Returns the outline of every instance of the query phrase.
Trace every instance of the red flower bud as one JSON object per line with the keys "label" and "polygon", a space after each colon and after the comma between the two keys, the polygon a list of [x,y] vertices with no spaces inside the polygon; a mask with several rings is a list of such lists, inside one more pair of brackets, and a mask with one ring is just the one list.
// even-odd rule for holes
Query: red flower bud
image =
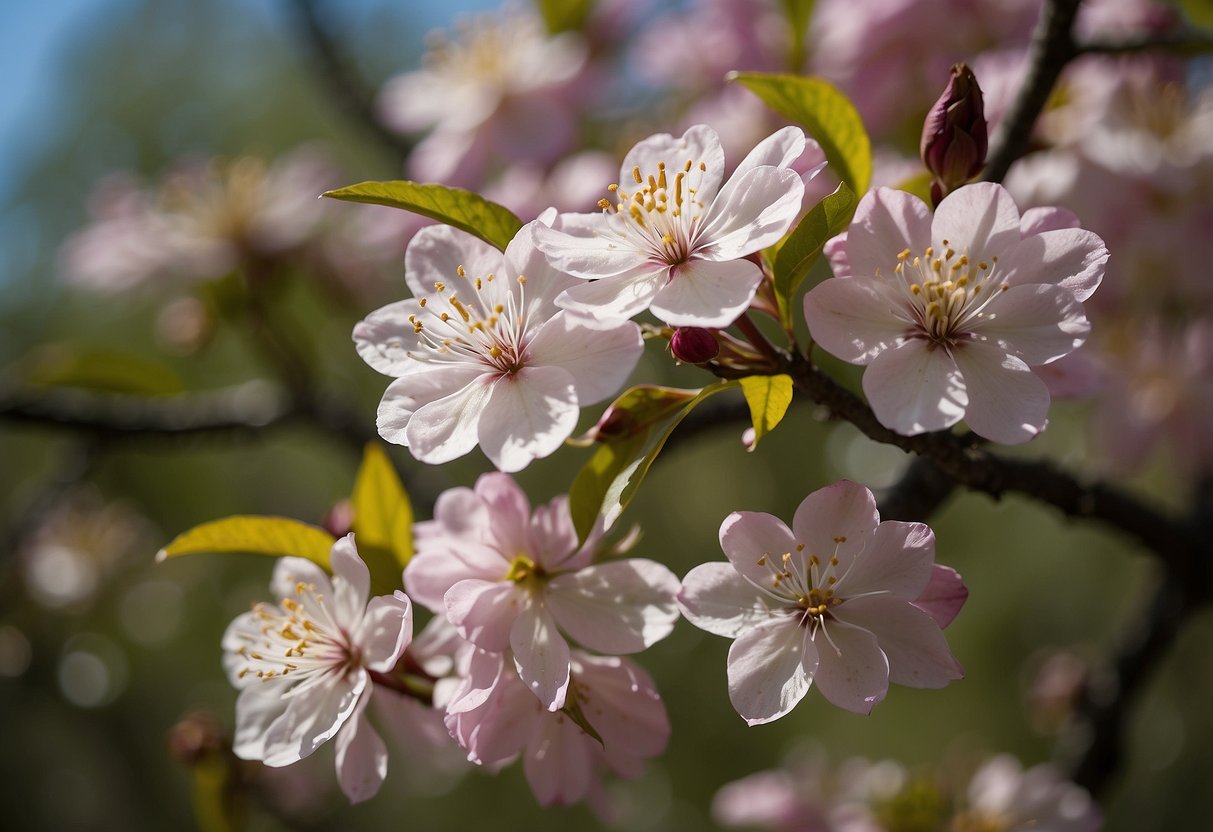
{"label": "red flower bud", "polygon": [[982,92],[972,71],[964,63],[953,65],[948,85],[925,119],[920,145],[921,157],[929,172],[933,175],[932,198],[936,204],[950,191],[968,182],[979,173],[984,165],[988,148],[988,130],[985,118]]}
{"label": "red flower bud", "polygon": [[670,341],[671,351],[675,358],[682,362],[695,364],[704,363],[716,357],[719,353],[720,348],[714,330],[697,327],[682,327],[675,330]]}

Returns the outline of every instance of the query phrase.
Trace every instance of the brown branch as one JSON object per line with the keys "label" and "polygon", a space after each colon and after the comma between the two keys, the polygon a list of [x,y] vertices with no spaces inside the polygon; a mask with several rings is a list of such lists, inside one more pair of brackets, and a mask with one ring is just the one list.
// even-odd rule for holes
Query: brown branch
{"label": "brown branch", "polygon": [[1120,41],[1095,41],[1076,45],[1075,50],[1076,55],[1112,55],[1135,54],[1143,52],[1162,52],[1187,57],[1196,56],[1213,52],[1213,38],[1199,33],[1186,32],[1157,35],[1148,35]]}

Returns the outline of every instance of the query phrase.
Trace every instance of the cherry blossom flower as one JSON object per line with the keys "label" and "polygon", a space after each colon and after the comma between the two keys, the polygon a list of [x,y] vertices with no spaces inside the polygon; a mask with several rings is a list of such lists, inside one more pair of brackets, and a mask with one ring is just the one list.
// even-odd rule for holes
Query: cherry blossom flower
{"label": "cherry blossom flower", "polygon": [[337,776],[343,791],[353,803],[373,797],[386,775],[387,754],[384,742],[365,716],[371,700],[374,676],[392,671],[412,638],[411,601],[401,592],[368,600],[370,573],[357,551],[351,534],[333,544],[331,559],[334,572],[332,579],[312,562],[298,558],[282,558],[276,564],[270,588],[282,599],[275,605],[262,603],[232,621],[223,638],[225,668],[233,684],[241,690],[236,705],[235,753],[243,759],[259,760],[271,767],[288,766],[313,753],[322,743],[335,738]]}
{"label": "cherry blossom flower", "polygon": [[1045,428],[1050,399],[1047,387],[1030,369],[1065,356],[1083,343],[1090,329],[1081,304],[1100,285],[1108,252],[1098,235],[1065,225],[1070,216],[1053,209],[1036,209],[1021,216],[1009,194],[999,184],[979,183],[959,188],[943,200],[933,218],[924,202],[904,192],[881,188],[863,197],[848,231],[842,256],[831,246],[835,275],[806,294],[804,308],[811,334],[819,346],[844,361],[867,366],[862,386],[879,421],[906,436],[946,428],[964,418],[974,433],[1006,444],[1024,443]]}
{"label": "cherry blossom flower", "polygon": [[591,329],[555,307],[553,298],[574,280],[553,270],[532,246],[529,227],[521,230],[503,253],[465,233],[444,225],[422,228],[411,241],[405,256],[406,280],[415,297],[380,308],[355,327],[352,335],[360,355],[374,369],[397,378],[388,387],[378,410],[378,432],[387,441],[407,446],[416,458],[435,465],[460,457],[478,444],[497,468],[513,472],[556,450],[575,428],[580,408],[613,395],[634,367],[643,349],[639,328],[628,321]]}
{"label": "cherry blossom flower", "polygon": [[[704,125],[695,125],[678,138],[662,133],[639,142],[624,158],[619,182],[608,187],[612,198],[600,200],[601,214],[561,214],[553,226],[534,226],[535,241],[554,268],[593,282],[567,289],[556,303],[588,319],[625,320],[649,308],[671,326],[727,327],[748,307],[763,276],[758,266],[742,258],[777,242],[796,220],[804,188],[803,179],[789,166],[805,152],[806,140],[800,128],[788,127],[775,132],[752,150],[722,187],[725,159],[716,132]],[[823,167],[819,164],[805,176],[813,176]]]}
{"label": "cherry blossom flower", "polygon": [[510,477],[495,472],[479,477],[474,489],[456,488],[444,492],[436,503],[434,520],[416,525],[416,553],[405,571],[405,584],[417,602],[445,614],[463,637],[492,653],[512,649],[519,674],[542,704],[552,712],[564,706],[570,678],[570,649],[565,633],[589,649],[612,654],[637,653],[667,636],[678,619],[678,580],[664,565],[645,559],[610,560],[593,564],[599,548],[594,536],[579,548],[565,496],[532,511],[526,496]]}
{"label": "cherry blossom flower", "polygon": [[814,683],[832,704],[864,714],[885,697],[889,682],[924,688],[940,688],[963,675],[941,632],[939,620],[951,620],[939,607],[929,613],[914,603],[933,581],[934,535],[925,524],[879,520],[873,496],[866,488],[845,480],[809,494],[796,511],[791,529],[768,513],[734,512],[721,524],[720,543],[730,563],[707,563],[696,567],[685,577],[678,599],[685,616],[700,629],[735,639],[728,656],[729,695],[736,710],[751,725],[770,722],[790,712]]}
{"label": "cherry blossom flower", "polygon": [[975,773],[968,787],[969,808],[956,817],[955,828],[1023,832],[1030,830],[1047,830],[1051,832],[1096,832],[1103,827],[1102,814],[1098,806],[1084,789],[1064,779],[1058,771],[1049,765],[1039,765],[1025,771],[1014,757],[1004,754],[992,758]]}
{"label": "cherry blossom flower", "polygon": [[447,724],[451,734],[468,753],[469,760],[484,765],[507,762],[521,753],[528,782],[541,806],[566,805],[597,796],[602,774],[608,771],[629,779],[640,776],[644,760],[663,753],[671,731],[664,705],[649,675],[626,658],[591,655],[575,649],[570,656],[572,670],[570,700],[602,740],[594,739],[566,713],[546,711],[516,675],[508,656],[479,650],[471,657],[465,679],[448,705]]}

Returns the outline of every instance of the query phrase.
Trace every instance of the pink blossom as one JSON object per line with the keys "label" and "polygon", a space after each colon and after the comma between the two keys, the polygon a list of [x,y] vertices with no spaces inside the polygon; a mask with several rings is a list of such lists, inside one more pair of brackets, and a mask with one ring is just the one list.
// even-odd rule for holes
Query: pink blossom
{"label": "pink blossom", "polygon": [[507,762],[521,753],[528,782],[541,805],[568,805],[597,794],[603,772],[610,771],[627,779],[640,776],[644,760],[661,754],[668,741],[670,728],[664,705],[649,675],[625,658],[590,655],[578,650],[571,652],[570,701],[602,740],[594,739],[565,712],[547,712],[514,672],[508,656],[480,650],[471,657],[466,678],[448,705],[447,726],[472,761],[484,765]]}
{"label": "pink blossom", "polygon": [[555,268],[591,282],[565,290],[556,303],[586,319],[625,320],[649,308],[670,326],[727,327],[748,307],[763,276],[758,266],[742,258],[776,242],[791,226],[799,212],[804,183],[790,165],[804,153],[807,144],[801,129],[790,127],[778,131],[756,146],[722,186],[725,158],[715,131],[699,124],[677,138],[662,133],[639,142],[625,157],[618,182],[608,188],[613,198],[601,200],[601,214],[561,214],[552,227],[534,226],[535,243]]}
{"label": "pink blossom", "polygon": [[836,276],[818,285],[804,297],[805,313],[813,339],[826,351],[852,364],[869,365],[863,379],[864,391],[881,424],[907,435],[948,428],[964,418],[976,434],[1007,444],[1023,443],[1045,428],[1050,399],[1047,387],[1030,369],[1065,356],[1083,343],[1090,329],[1081,304],[1101,282],[1108,253],[1101,239],[1089,231],[1060,226],[1057,211],[1020,215],[1009,194],[998,184],[978,183],[959,188],[944,199],[933,218],[925,203],[907,193],[881,188],[863,197],[847,234],[844,253],[830,252]]}
{"label": "pink blossom", "polygon": [[355,327],[352,335],[360,355],[374,369],[397,378],[388,386],[378,411],[378,432],[388,441],[407,446],[415,457],[433,465],[461,457],[478,444],[497,468],[514,472],[555,451],[575,429],[580,407],[607,398],[621,386],[644,349],[638,327],[628,321],[591,329],[555,307],[552,299],[574,280],[553,270],[531,244],[531,228],[523,228],[503,253],[467,234],[446,226],[431,226],[416,233],[405,255],[406,281],[415,297],[378,309]]}
{"label": "pink blossom", "polygon": [[474,489],[456,488],[444,492],[436,503],[434,520],[417,524],[417,552],[405,571],[405,583],[418,602],[444,614],[464,638],[493,653],[512,649],[518,672],[544,707],[554,711],[564,706],[570,678],[570,648],[565,634],[592,650],[615,654],[635,653],[668,636],[677,620],[677,579],[665,566],[644,558],[593,562],[599,550],[594,538],[579,548],[565,496],[532,511],[526,496],[509,476],[492,472],[479,478]]}
{"label": "pink blossom", "polygon": [[1009,832],[1028,832],[1032,830],[1046,830],[1050,832],[1098,832],[1103,826],[1102,812],[1084,789],[1064,779],[1058,771],[1049,765],[1039,765],[1025,771],[1014,757],[1004,754],[993,758],[974,774],[968,789],[969,808],[956,817],[956,828],[995,828]]}
{"label": "pink blossom", "polygon": [[231,622],[223,638],[225,669],[240,693],[236,707],[237,724],[233,748],[238,757],[257,760],[274,767],[290,765],[313,753],[322,743],[335,738],[337,777],[344,793],[354,803],[374,796],[386,775],[387,753],[383,740],[365,717],[372,695],[372,675],[392,671],[412,637],[411,601],[401,592],[368,600],[370,577],[350,534],[334,543],[331,556],[334,573],[332,580],[314,563],[296,557],[278,560],[270,586],[281,599],[277,605],[260,604]]}
{"label": "pink blossom", "polygon": [[[792,529],[768,513],[734,512],[721,524],[720,543],[730,562],[697,565],[685,578],[678,599],[685,616],[700,629],[735,639],[728,656],[729,695],[734,707],[750,726],[772,721],[788,713],[815,683],[830,703],[863,714],[884,698],[890,681],[914,687],[940,688],[963,675],[940,630],[940,620],[949,620],[956,602],[922,609],[915,603],[933,582],[934,534],[925,524],[879,520],[873,496],[866,488],[844,480],[809,494],[795,512]],[[953,586],[951,576],[940,574],[941,584]]]}

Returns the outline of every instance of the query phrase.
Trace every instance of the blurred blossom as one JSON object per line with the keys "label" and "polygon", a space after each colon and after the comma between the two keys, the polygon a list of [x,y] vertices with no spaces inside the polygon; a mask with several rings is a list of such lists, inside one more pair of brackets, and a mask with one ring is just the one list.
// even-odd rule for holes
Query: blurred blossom
{"label": "blurred blossom", "polygon": [[170,581],[158,579],[147,579],[134,584],[123,592],[118,606],[119,617],[127,636],[135,642],[148,646],[159,646],[171,641],[177,634],[183,617],[184,593],[179,585]]}
{"label": "blurred blossom", "polygon": [[181,165],[150,190],[139,189],[129,178],[104,181],[90,203],[91,223],[66,241],[63,251],[65,272],[69,282],[92,289],[117,292],[155,281],[188,282],[218,278],[239,267],[284,258],[305,244],[321,225],[329,205],[315,197],[336,185],[340,178],[333,166],[312,148],[301,148],[269,164],[252,157]]}
{"label": "blurred blossom", "polygon": [[1030,680],[1027,697],[1033,727],[1042,732],[1052,733],[1065,725],[1081,695],[1090,675],[1090,669],[1087,662],[1070,650],[1055,648],[1045,648],[1037,658],[1037,666]]}
{"label": "blurred blossom", "polygon": [[210,309],[201,301],[193,297],[181,297],[170,301],[162,307],[156,318],[155,331],[158,342],[168,351],[185,356],[194,354],[205,345],[214,331],[215,321]]}
{"label": "blurred blossom", "polygon": [[536,217],[550,206],[560,211],[582,212],[592,210],[601,196],[601,183],[610,179],[618,171],[613,157],[605,152],[590,150],[568,156],[558,162],[547,172],[539,165],[521,162],[508,166],[500,177],[485,187],[482,193],[486,198],[504,205],[525,220]]}
{"label": "blurred blossom", "polygon": [[206,711],[195,711],[185,715],[169,731],[168,743],[170,754],[179,761],[188,765],[195,765],[212,755],[223,751],[227,744],[223,727],[219,720],[213,713]]}
{"label": "blurred blossom", "polygon": [[1014,757],[1004,754],[993,758],[975,773],[969,785],[967,809],[956,817],[953,828],[957,832],[985,832],[990,829],[1003,832],[1096,832],[1104,825],[1100,809],[1085,790],[1063,778],[1059,772],[1049,765],[1038,765],[1025,771]]}
{"label": "blurred blossom", "polygon": [[126,688],[128,663],[125,655],[115,642],[105,636],[94,634],[83,634],[68,640],[58,666],[58,682],[61,693],[71,704],[83,708],[94,708],[106,705],[114,701]]}
{"label": "blurred blossom", "polygon": [[403,132],[432,131],[415,148],[408,161],[409,175],[419,180],[476,186],[494,162],[546,164],[568,150],[575,137],[574,101],[569,97],[571,83],[586,64],[586,47],[576,32],[549,36],[542,20],[530,9],[514,8],[496,13],[485,13],[459,20],[452,32],[432,32],[422,68],[390,79],[379,94],[379,109],[385,122]]}

